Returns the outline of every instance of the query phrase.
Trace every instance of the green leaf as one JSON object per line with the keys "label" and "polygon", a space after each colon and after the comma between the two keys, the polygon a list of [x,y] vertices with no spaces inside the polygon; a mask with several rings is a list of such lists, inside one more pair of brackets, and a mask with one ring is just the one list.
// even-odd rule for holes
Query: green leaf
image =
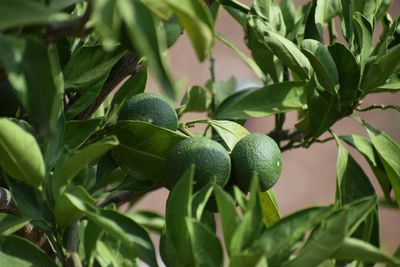
{"label": "green leaf", "polygon": [[[230,249],[231,245],[231,242],[233,235],[237,228],[239,224],[240,220],[235,208],[234,202],[230,195],[223,190],[222,188],[217,185],[214,185],[214,189],[218,210],[220,214],[223,235],[224,239],[225,247]],[[232,255],[229,249],[227,251],[228,255]]]}
{"label": "green leaf", "polygon": [[211,183],[210,183],[205,186],[193,194],[192,201],[191,199],[192,205],[192,212],[193,216],[196,220],[200,222],[201,221],[204,210],[213,192],[213,187]]}
{"label": "green leaf", "polygon": [[[249,57],[241,51],[228,39],[223,35],[221,33],[215,32],[215,37],[229,48],[239,56],[239,57],[260,79],[265,79],[265,77],[263,73],[256,63],[257,62],[254,61],[258,59],[256,57],[255,56],[253,61],[253,59]],[[254,51],[251,48],[252,52]]]}
{"label": "green leaf", "polygon": [[339,248],[343,241],[346,235],[346,227],[347,213],[344,209],[336,213],[323,222],[314,230],[304,246],[299,252],[298,256],[293,259],[286,264],[282,265],[285,267],[306,266],[317,266],[327,259]]}
{"label": "green leaf", "polygon": [[236,0],[220,0],[219,2],[230,15],[238,22],[243,26],[245,25],[247,14],[249,13],[250,9],[249,7],[240,2]]}
{"label": "green leaf", "polygon": [[[25,26],[37,24],[46,24],[51,22],[55,22],[65,20],[70,16],[66,15],[68,14],[56,12],[55,8],[50,8],[45,5],[41,2],[35,1],[15,0],[11,1],[7,0],[0,0],[0,6],[2,7],[0,11],[0,31],[8,28]],[[25,8],[20,8],[23,6]]]}
{"label": "green leaf", "polygon": [[212,90],[214,91],[214,102],[215,106],[219,106],[224,100],[236,92],[238,88],[236,77],[232,76],[230,78],[224,81],[216,81],[211,84],[212,85],[207,87],[213,87],[207,89]]}
{"label": "green leaf", "polygon": [[326,4],[327,4],[325,0],[313,0],[311,4],[310,3],[310,8],[305,25],[304,36],[305,39],[313,39],[317,41],[321,41],[323,38],[324,28],[324,24],[326,20],[325,15]]}
{"label": "green leaf", "polygon": [[102,42],[106,49],[113,49],[119,37],[122,21],[121,17],[118,13],[117,3],[116,5],[117,0],[97,0],[94,4],[93,13],[92,11],[91,21],[96,29],[101,35],[103,38]]}
{"label": "green leaf", "polygon": [[112,210],[105,210],[97,209],[73,195],[67,193],[66,195],[65,195],[74,206],[87,214],[89,220],[100,226],[103,230],[124,243],[126,247],[130,250],[133,255],[138,257],[151,266],[157,266],[153,243],[152,243],[148,234],[143,228],[127,216],[123,215],[116,211]]}
{"label": "green leaf", "polygon": [[333,95],[325,91],[321,91],[317,86],[313,80],[308,84],[307,91],[307,104],[308,108],[305,116],[302,121],[295,125],[297,128],[311,135],[315,138],[319,137],[321,135],[331,127],[335,123],[342,118],[349,115],[353,112],[352,108],[348,107],[341,109],[338,95]]}
{"label": "green leaf", "polygon": [[375,195],[374,189],[369,179],[362,169],[354,159],[347,151],[337,138],[338,151],[337,166],[337,178],[336,201],[342,205],[347,204],[355,200],[368,196]]}
{"label": "green leaf", "polygon": [[238,224],[234,233],[231,239],[229,250],[230,250],[231,255],[237,255],[253,246],[254,242],[260,235],[264,225],[263,220],[263,213],[260,202],[260,192],[257,175],[252,176],[252,180],[249,200],[247,204],[247,209],[242,220]]}
{"label": "green leaf", "polygon": [[332,255],[333,258],[341,260],[357,260],[370,263],[383,262],[395,264],[400,264],[400,259],[392,257],[388,255],[378,248],[364,241],[357,239],[347,237],[337,251]]}
{"label": "green leaf", "polygon": [[349,136],[340,136],[340,138],[350,145],[356,149],[364,156],[375,175],[378,180],[384,194],[387,199],[390,199],[390,195],[391,187],[389,179],[386,173],[382,162],[376,150],[373,146],[369,140],[361,136],[355,135]]}
{"label": "green leaf", "polygon": [[298,74],[303,80],[307,80],[311,78],[312,68],[308,59],[299,49],[293,42],[278,34],[270,30],[264,30],[264,32],[262,28],[259,32],[257,32],[259,40],[263,40],[265,43],[282,62],[292,70]]}
{"label": "green leaf", "polygon": [[302,109],[305,105],[305,83],[298,81],[288,82],[276,83],[260,89],[250,89],[236,93],[222,103],[216,111],[214,115],[215,119],[246,119],[250,117],[254,118],[267,116],[273,114],[280,113],[295,109]]}
{"label": "green leaf", "polygon": [[88,262],[88,266],[92,267],[93,265],[95,255],[97,251],[97,243],[100,237],[103,233],[103,229],[91,221],[87,221],[87,222],[84,226],[84,232],[83,243],[85,254],[85,258]]}
{"label": "green leaf", "polygon": [[[249,15],[247,19],[246,32],[246,43],[251,52],[252,57],[261,70],[265,76],[269,75],[274,82],[279,82],[282,78],[283,68],[282,64],[274,55],[272,51],[265,43],[263,39],[259,37],[259,32],[262,32],[271,29],[271,25],[259,16]],[[261,77],[264,81],[266,79]]]}
{"label": "green leaf", "polygon": [[270,190],[263,192],[260,193],[260,201],[263,212],[263,220],[265,224],[269,227],[271,226],[280,220],[280,216],[279,209],[275,195],[274,191],[271,188]]}
{"label": "green leaf", "polygon": [[132,177],[139,180],[154,181],[163,182],[165,175],[163,171],[166,156],[169,150],[178,142],[186,138],[186,137],[176,132],[141,121],[119,121],[110,131],[117,136],[121,145],[118,147],[112,150],[112,155],[117,164],[123,169],[127,170]]}
{"label": "green leaf", "polygon": [[27,110],[31,121],[40,137],[46,137],[55,131],[57,118],[62,107],[63,91],[63,83],[62,74],[58,62],[57,53],[55,47],[45,45],[43,40],[34,38],[24,38],[8,36],[1,36],[0,41],[0,61],[7,71],[9,80],[18,93],[23,105]]}
{"label": "green leaf", "polygon": [[203,87],[199,86],[192,86],[187,90],[183,99],[182,100],[182,104],[183,106],[181,107],[180,114],[184,113],[185,112],[203,112],[207,111],[211,101],[210,97],[207,93],[207,92]]}
{"label": "green leaf", "polygon": [[347,230],[348,235],[354,234],[358,229],[363,222],[365,221],[368,216],[376,210],[377,200],[375,196],[371,197],[370,195],[370,197],[366,197],[361,199],[356,200],[344,206],[343,209],[347,209],[349,211],[348,214],[348,221],[347,219],[348,227],[348,232]]}
{"label": "green leaf", "polygon": [[208,228],[199,222],[193,219],[187,219],[187,228],[189,232],[191,242],[196,266],[223,266],[223,252],[222,247],[218,238],[215,233],[211,232]]}
{"label": "green leaf", "polygon": [[90,144],[78,151],[69,158],[64,162],[56,169],[56,175],[53,182],[53,193],[56,199],[63,190],[64,186],[69,182],[76,177],[76,175],[92,161],[99,157],[106,152],[119,144],[118,139],[114,136],[108,136],[97,142]]}
{"label": "green leaf", "polygon": [[44,211],[46,207],[43,203],[41,203],[36,190],[26,184],[13,181],[10,181],[10,185],[11,193],[15,202],[16,206],[23,217],[30,220],[33,223],[37,225],[44,226],[46,229],[47,224],[45,216]]}
{"label": "green leaf", "polygon": [[71,88],[80,89],[100,80],[106,81],[105,80],[113,67],[122,57],[126,52],[121,46],[117,47],[111,52],[105,51],[101,45],[85,45],[80,47],[72,54],[71,58],[63,69],[65,84],[65,88]]}
{"label": "green leaf", "polygon": [[139,265],[136,257],[132,257],[131,250],[127,247],[125,243],[120,240],[109,234],[103,234],[99,240],[97,241],[96,248],[97,255],[96,258],[100,265],[104,266],[133,267],[138,267]]}
{"label": "green leaf", "polygon": [[295,28],[295,24],[296,24],[299,17],[294,4],[292,0],[280,0],[279,5],[281,10],[285,25],[286,25],[287,35],[291,33]]}
{"label": "green leaf", "polygon": [[368,20],[364,16],[357,11],[353,16],[354,29],[355,37],[357,53],[360,57],[359,62],[360,60],[360,71],[364,78],[365,77],[364,72],[364,68],[370,55],[372,44],[372,39],[373,31],[372,26]]}
{"label": "green leaf", "polygon": [[66,190],[60,197],[56,199],[53,211],[55,219],[58,225],[65,228],[71,225],[79,219],[83,215],[82,211],[76,208],[66,195],[67,194],[72,195],[77,198],[84,202],[94,205],[94,201],[89,194],[84,188],[80,186],[76,186]]}
{"label": "green leaf", "polygon": [[11,236],[0,236],[0,265],[5,266],[32,267],[38,267],[42,266],[55,267],[57,266],[43,251],[33,244],[25,239],[19,237]]}
{"label": "green leaf", "polygon": [[150,67],[161,86],[162,90],[171,98],[175,98],[175,89],[169,71],[167,60],[163,54],[166,46],[163,33],[157,27],[155,19],[148,8],[139,1],[122,0],[117,2],[118,4],[118,8],[123,19],[127,26],[130,40],[141,53],[146,56]]}
{"label": "green leaf", "polygon": [[212,17],[208,9],[203,1],[199,0],[165,0],[166,4],[172,9],[177,16],[180,22],[186,30],[188,34],[193,46],[195,49],[198,58],[201,62],[208,57],[211,51],[213,43],[213,24]]}
{"label": "green leaf", "polygon": [[385,84],[374,89],[369,93],[379,93],[388,92],[392,93],[396,92],[400,90],[400,82],[394,82],[396,83],[391,83]]}
{"label": "green leaf", "polygon": [[237,142],[242,138],[250,134],[250,132],[245,128],[239,124],[231,121],[225,120],[209,120],[208,122],[217,132],[231,151],[232,151]]}
{"label": "green leaf", "polygon": [[39,146],[34,137],[15,123],[5,118],[0,118],[0,167],[13,178],[24,182],[32,186],[36,187],[40,186],[45,176],[45,164]]}
{"label": "green leaf", "polygon": [[326,46],[319,42],[311,39],[305,39],[301,44],[301,48],[302,52],[306,55],[310,62],[313,68],[316,75],[318,81],[324,89],[333,94],[337,94],[339,90],[339,78],[335,62],[329,52]]}
{"label": "green leaf", "polygon": [[26,225],[29,221],[29,220],[20,216],[16,216],[11,214],[0,213],[0,234],[4,236],[7,236],[12,234],[20,229]]}
{"label": "green leaf", "polygon": [[365,123],[364,124],[372,143],[377,151],[385,169],[388,176],[393,189],[394,193],[398,206],[400,206],[400,146],[391,138],[383,132]]}
{"label": "green leaf", "polygon": [[71,149],[75,149],[84,144],[84,143],[95,131],[103,120],[103,118],[94,118],[96,119],[91,119],[83,121],[77,120],[66,121],[65,128],[63,138],[63,143]]}
{"label": "green leaf", "polygon": [[189,233],[187,228],[186,219],[191,217],[191,212],[192,206],[191,204],[193,179],[195,167],[193,164],[183,175],[178,181],[170,193],[166,205],[166,217],[165,215],[166,222],[165,237],[168,241],[172,250],[179,254],[174,255],[170,253],[162,256],[167,256],[166,262],[175,262],[174,266],[179,266],[192,265],[192,256]]}
{"label": "green leaf", "polygon": [[160,233],[164,230],[165,226],[165,218],[159,214],[151,211],[135,211],[125,214],[132,219],[137,223],[142,226],[146,228]]}
{"label": "green leaf", "polygon": [[349,49],[344,45],[340,43],[335,43],[329,47],[329,51],[336,65],[337,72],[339,77],[339,81],[340,89],[339,87],[340,105],[342,110],[348,107],[353,107],[354,103],[358,101],[358,96],[360,93],[359,89],[360,73],[360,69],[356,60],[356,59]]}
{"label": "green leaf", "polygon": [[363,75],[363,80],[361,86],[363,90],[367,93],[371,91],[376,91],[375,87],[376,88],[382,86],[387,90],[388,88],[390,89],[397,88],[392,85],[385,85],[390,75],[393,74],[400,65],[400,44],[387,51],[385,55],[379,57],[370,65],[366,68],[366,72],[364,76]]}
{"label": "green leaf", "polygon": [[107,112],[107,118],[114,120],[126,100],[135,95],[144,92],[146,86],[147,78],[147,69],[143,67],[140,70],[130,77],[124,83],[118,90],[113,97],[108,111]]}
{"label": "green leaf", "polygon": [[319,224],[332,214],[333,210],[333,207],[326,207],[322,208],[316,207],[302,210],[284,218],[283,218],[271,227],[266,229],[260,236],[254,245],[261,250],[272,259],[276,255],[284,254],[309,230]]}

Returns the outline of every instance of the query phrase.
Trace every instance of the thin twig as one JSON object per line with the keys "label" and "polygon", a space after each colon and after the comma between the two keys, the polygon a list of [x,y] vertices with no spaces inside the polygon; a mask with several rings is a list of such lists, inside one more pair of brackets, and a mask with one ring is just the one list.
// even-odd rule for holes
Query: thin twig
{"label": "thin twig", "polygon": [[393,109],[400,112],[400,105],[389,105],[379,104],[374,104],[370,106],[365,108],[357,108],[356,110],[360,112],[364,112],[369,111],[375,109],[379,109],[384,110],[389,109]]}
{"label": "thin twig", "polygon": [[139,60],[139,56],[132,52],[127,52],[118,62],[112,69],[99,94],[93,103],[82,112],[73,119],[80,120],[85,120],[89,118],[98,108],[112,91],[118,85],[127,77],[136,73],[140,71],[140,66],[138,62]]}

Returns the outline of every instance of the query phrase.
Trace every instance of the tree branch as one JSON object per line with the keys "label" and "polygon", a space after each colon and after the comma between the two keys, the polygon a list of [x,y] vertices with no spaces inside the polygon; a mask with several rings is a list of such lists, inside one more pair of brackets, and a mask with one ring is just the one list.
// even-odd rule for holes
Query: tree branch
{"label": "tree branch", "polygon": [[80,223],[79,220],[73,224],[70,228],[68,234],[66,249],[67,254],[65,260],[65,266],[68,267],[82,267],[82,264],[78,254],[79,238],[79,227]]}
{"label": "tree branch", "polygon": [[389,109],[393,109],[400,112],[400,105],[386,105],[382,104],[378,105],[379,104],[374,104],[370,106],[365,108],[357,108],[356,110],[360,112],[364,112],[369,111],[375,109],[379,109],[384,110]]}
{"label": "tree branch", "polygon": [[90,28],[85,28],[86,24],[89,20],[93,10],[93,0],[88,0],[87,3],[88,3],[85,12],[82,16],[77,18],[74,20],[66,22],[56,23],[48,27],[47,31],[45,35],[45,39],[48,43],[52,43],[64,36],[85,37],[93,30]]}
{"label": "tree branch", "polygon": [[93,103],[90,104],[84,111],[77,115],[76,115],[74,119],[79,120],[85,120],[89,118],[95,112],[117,85],[123,81],[127,77],[136,73],[140,71],[140,66],[138,63],[139,59],[139,55],[129,51],[126,55],[121,58],[118,62],[112,69],[99,94]]}

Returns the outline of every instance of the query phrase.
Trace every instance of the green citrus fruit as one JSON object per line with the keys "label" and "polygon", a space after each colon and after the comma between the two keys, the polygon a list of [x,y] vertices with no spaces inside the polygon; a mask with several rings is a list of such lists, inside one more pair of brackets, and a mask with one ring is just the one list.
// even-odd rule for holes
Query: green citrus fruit
{"label": "green citrus fruit", "polygon": [[269,189],[277,182],[281,172],[282,164],[281,152],[278,146],[273,139],[263,134],[254,133],[244,137],[236,144],[231,154],[233,178],[235,182],[243,191],[248,192],[250,185],[252,176],[256,173],[259,179],[260,188],[263,192]]}
{"label": "green citrus fruit", "polygon": [[141,93],[136,95],[135,95],[127,100],[122,107],[119,113],[119,120],[136,120],[145,121],[161,127],[169,129],[175,131],[177,128],[178,120],[177,115],[173,107],[166,100],[159,96],[154,94],[148,93]]}
{"label": "green citrus fruit", "polygon": [[175,147],[173,147],[169,152],[167,156],[166,166],[167,182],[167,187],[171,188],[191,165],[195,164],[194,185],[195,190],[199,189],[211,181],[212,181],[221,186],[225,186],[229,180],[231,167],[229,155],[222,145],[206,137],[194,137],[180,141]]}

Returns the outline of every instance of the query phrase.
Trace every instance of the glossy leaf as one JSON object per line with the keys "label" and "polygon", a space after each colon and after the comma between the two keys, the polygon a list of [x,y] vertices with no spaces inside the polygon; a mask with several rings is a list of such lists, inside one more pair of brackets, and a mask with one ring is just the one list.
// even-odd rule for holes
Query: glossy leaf
{"label": "glossy leaf", "polygon": [[268,46],[266,46],[262,38],[259,37],[259,32],[263,32],[271,29],[270,24],[265,20],[258,16],[251,15],[247,17],[246,34],[246,43],[251,52],[252,57],[261,70],[265,76],[269,75],[274,82],[279,82],[282,77],[282,63],[277,60],[272,51]]}
{"label": "glossy leaf", "polygon": [[303,248],[299,252],[298,256],[293,259],[288,263],[283,265],[284,267],[307,266],[317,266],[325,260],[329,258],[341,245],[346,235],[346,226],[347,212],[343,210],[339,211],[330,217],[312,232],[309,238]]}
{"label": "glossy leaf", "polygon": [[324,89],[333,94],[337,94],[339,90],[339,78],[335,62],[331,56],[326,46],[319,42],[311,39],[305,39],[301,44],[301,48],[302,52],[306,55],[310,62],[313,68],[316,75],[318,81]]}
{"label": "glossy leaf", "polygon": [[242,138],[251,133],[245,128],[239,124],[231,121],[225,120],[209,120],[208,122],[216,131],[224,141],[228,148],[232,151],[237,142]]}
{"label": "glossy leaf", "polygon": [[11,236],[0,236],[0,265],[5,266],[11,265],[21,267],[38,267],[42,266],[55,267],[57,266],[44,252],[35,245],[25,239],[19,237]]}
{"label": "glossy leaf", "polygon": [[390,196],[391,187],[389,179],[386,173],[382,162],[376,150],[373,146],[369,140],[361,136],[355,135],[349,136],[340,136],[340,138],[350,145],[356,149],[364,156],[379,182],[382,189],[387,199],[390,199],[389,194]]}
{"label": "glossy leaf", "polygon": [[250,8],[244,4],[236,0],[221,0],[219,1],[224,8],[239,24],[243,26],[245,25],[246,17],[250,10]]}
{"label": "glossy leaf", "polygon": [[13,178],[24,182],[32,186],[39,187],[41,184],[45,176],[45,164],[38,144],[33,136],[15,123],[5,118],[0,118],[0,167]]}
{"label": "glossy leaf", "polygon": [[370,55],[372,43],[372,39],[373,31],[372,27],[370,23],[363,15],[358,12],[356,12],[353,16],[354,31],[355,35],[355,39],[357,46],[357,53],[360,57],[360,66],[361,74],[365,73],[364,72],[364,68]]}
{"label": "glossy leaf", "polygon": [[305,105],[305,85],[303,82],[295,81],[293,82],[285,82],[273,84],[265,88],[255,89],[247,89],[249,90],[239,92],[226,99],[215,112],[215,119],[242,119],[262,117],[295,109],[302,109]]}
{"label": "glossy leaf", "polygon": [[47,47],[43,41],[32,37],[26,38],[7,36],[0,37],[0,49],[2,52],[0,55],[0,61],[7,71],[9,80],[18,93],[23,105],[27,110],[31,121],[36,130],[41,137],[47,137],[55,130],[57,118],[62,105],[63,85],[63,79],[58,60],[54,46]]}
{"label": "glossy leaf", "polygon": [[117,2],[119,10],[124,22],[126,23],[128,30],[129,37],[135,48],[139,50],[147,59],[150,67],[161,86],[162,89],[169,97],[174,98],[175,94],[174,84],[170,75],[167,61],[163,54],[166,46],[165,39],[162,32],[157,28],[156,21],[148,8],[142,3],[139,1],[122,0]]}
{"label": "glossy leaf", "polygon": [[4,236],[7,236],[12,234],[20,229],[26,225],[29,221],[29,220],[20,216],[16,216],[11,214],[0,213],[0,234]]}
{"label": "glossy leaf", "polygon": [[197,266],[223,266],[223,250],[219,240],[215,233],[211,232],[206,226],[197,221],[193,219],[187,219],[187,228],[190,236],[190,240],[192,245],[193,253],[196,265]]}
{"label": "glossy leaf", "polygon": [[260,202],[263,212],[263,220],[265,224],[269,227],[271,226],[280,220],[280,214],[279,209],[275,195],[274,191],[271,189],[263,193],[262,191],[260,194]]}
{"label": "glossy leaf", "polygon": [[400,90],[400,83],[390,83],[383,85],[376,88],[371,91],[371,93],[377,93],[388,92],[392,92],[392,93],[396,92]]}
{"label": "glossy leaf", "polygon": [[120,240],[106,233],[102,235],[100,239],[97,242],[96,250],[97,250],[96,260],[100,265],[105,267],[108,266],[131,267],[139,267],[138,258],[132,256],[130,249]]}
{"label": "glossy leaf", "polygon": [[111,129],[112,133],[116,135],[121,145],[112,151],[112,155],[117,164],[122,168],[128,171],[128,173],[136,179],[141,180],[162,182],[165,175],[163,171],[166,156],[169,150],[178,142],[186,138],[184,135],[156,126],[152,124],[140,121],[120,121]]}
{"label": "glossy leaf", "polygon": [[391,138],[386,134],[380,130],[376,129],[365,123],[364,124],[372,143],[377,151],[385,169],[393,189],[393,190],[398,206],[400,206],[400,146]]}
{"label": "glossy leaf", "polygon": [[284,218],[283,218],[271,227],[266,229],[260,236],[256,243],[256,247],[263,251],[267,255],[272,258],[272,256],[286,253],[297,241],[300,238],[308,231],[326,219],[333,211],[333,207],[326,207],[324,208],[313,208],[305,209]]}
{"label": "glossy leaf", "polygon": [[58,225],[60,225],[63,229],[71,225],[80,218],[83,214],[83,212],[75,207],[70,201],[66,194],[70,194],[79,199],[92,205],[95,205],[94,201],[85,189],[81,186],[77,186],[72,188],[68,190],[57,199],[56,199],[53,211],[55,219]]}
{"label": "glossy leaf", "polygon": [[388,255],[378,248],[364,241],[358,239],[350,238],[346,238],[342,244],[336,252],[333,255],[334,258],[342,260],[357,260],[370,263],[383,262],[395,264],[400,264],[400,259],[392,257]]}
{"label": "glossy leaf", "polygon": [[[224,241],[226,249],[231,247],[231,241],[234,233],[240,221],[239,217],[236,211],[233,199],[219,186],[215,185],[214,189],[218,210],[220,214],[221,221]],[[229,255],[231,254],[230,250],[226,250]]]}
{"label": "glossy leaf", "polygon": [[61,166],[56,169],[56,176],[53,182],[53,192],[56,198],[63,191],[62,188],[70,181],[75,178],[78,173],[92,161],[99,157],[112,148],[120,144],[115,136],[108,136],[99,141],[98,141],[87,146],[78,151],[61,164]]}
{"label": "glossy leaf", "polygon": [[142,210],[144,211],[136,211],[127,213],[126,215],[132,219],[141,226],[146,228],[160,233],[164,230],[165,224],[165,218],[161,215],[155,212],[150,211],[146,211]]}
{"label": "glossy leaf", "polygon": [[[400,66],[400,44],[387,51],[386,55],[379,57],[366,69],[366,73],[363,78],[362,84],[361,86],[367,94],[370,90],[371,91],[380,86],[387,86],[385,84],[390,75]],[[393,85],[388,87],[389,88],[393,88]]]}
{"label": "glossy leaf", "polygon": [[375,195],[374,189],[367,176],[362,169],[354,159],[347,151],[338,139],[337,143],[338,145],[337,172],[337,182],[336,201],[342,205],[346,204],[358,199],[368,196]]}
{"label": "glossy leaf", "polygon": [[114,51],[110,52],[105,51],[101,45],[86,45],[78,48],[72,55],[66,66],[64,67],[63,71],[65,83],[65,88],[75,88],[79,89],[88,85],[100,79],[105,80],[112,68],[126,52],[125,50],[118,46]]}
{"label": "glossy leaf", "polygon": [[63,139],[63,143],[72,149],[75,149],[82,145],[99,126],[102,121],[102,118],[94,118],[96,119],[91,119],[83,121],[77,120],[66,121]]}
{"label": "glossy leaf", "polygon": [[252,180],[249,200],[247,204],[247,209],[242,219],[238,224],[234,233],[231,240],[229,249],[232,255],[236,255],[250,248],[255,240],[259,237],[263,228],[263,215],[260,200],[258,179],[256,175],[252,177]]}
{"label": "glossy leaf", "polygon": [[193,216],[196,220],[200,222],[202,218],[203,213],[210,198],[213,192],[213,187],[211,183],[210,183],[205,186],[193,194],[192,201],[191,199],[192,205],[192,212]]}
{"label": "glossy leaf", "polygon": [[337,72],[339,77],[339,86],[340,84],[339,92],[341,109],[349,107],[353,107],[354,103],[358,101],[358,97],[360,93],[359,87],[360,75],[360,68],[354,56],[348,48],[344,45],[340,43],[335,43],[328,47],[329,51],[336,65]]}
{"label": "glossy leaf", "polygon": [[307,80],[311,77],[312,72],[312,68],[308,59],[299,49],[294,43],[282,36],[272,31],[268,30],[264,32],[258,33],[264,42],[283,63],[299,75],[302,79]]}
{"label": "glossy leaf", "polygon": [[66,196],[75,207],[86,213],[89,219],[111,235],[117,239],[122,241],[126,247],[130,250],[133,255],[138,257],[151,266],[157,266],[155,254],[153,245],[147,232],[139,225],[127,216],[123,215],[116,211],[112,210],[107,210],[97,209],[91,206],[91,205],[72,195],[67,193]]}
{"label": "glossy leaf", "polygon": [[207,93],[207,92],[203,87],[199,86],[192,86],[187,90],[185,95],[183,99],[182,100],[182,104],[183,104],[181,108],[180,113],[189,112],[203,112],[207,111],[211,101],[210,97]]}
{"label": "glossy leaf", "polygon": [[173,250],[178,253],[174,258],[169,258],[175,255],[169,253],[167,261],[168,262],[172,260],[177,265],[185,265],[186,262],[191,266],[192,260],[190,238],[186,222],[186,218],[190,218],[192,206],[190,201],[192,196],[192,186],[195,167],[193,164],[183,175],[178,181],[171,191],[167,200],[166,213],[166,232],[165,234],[168,241]]}
{"label": "glossy leaf", "polygon": [[211,15],[204,2],[200,0],[166,0],[166,4],[172,9],[187,32],[194,48],[195,48],[196,53],[199,60],[202,61],[210,54],[213,42],[213,23]]}

